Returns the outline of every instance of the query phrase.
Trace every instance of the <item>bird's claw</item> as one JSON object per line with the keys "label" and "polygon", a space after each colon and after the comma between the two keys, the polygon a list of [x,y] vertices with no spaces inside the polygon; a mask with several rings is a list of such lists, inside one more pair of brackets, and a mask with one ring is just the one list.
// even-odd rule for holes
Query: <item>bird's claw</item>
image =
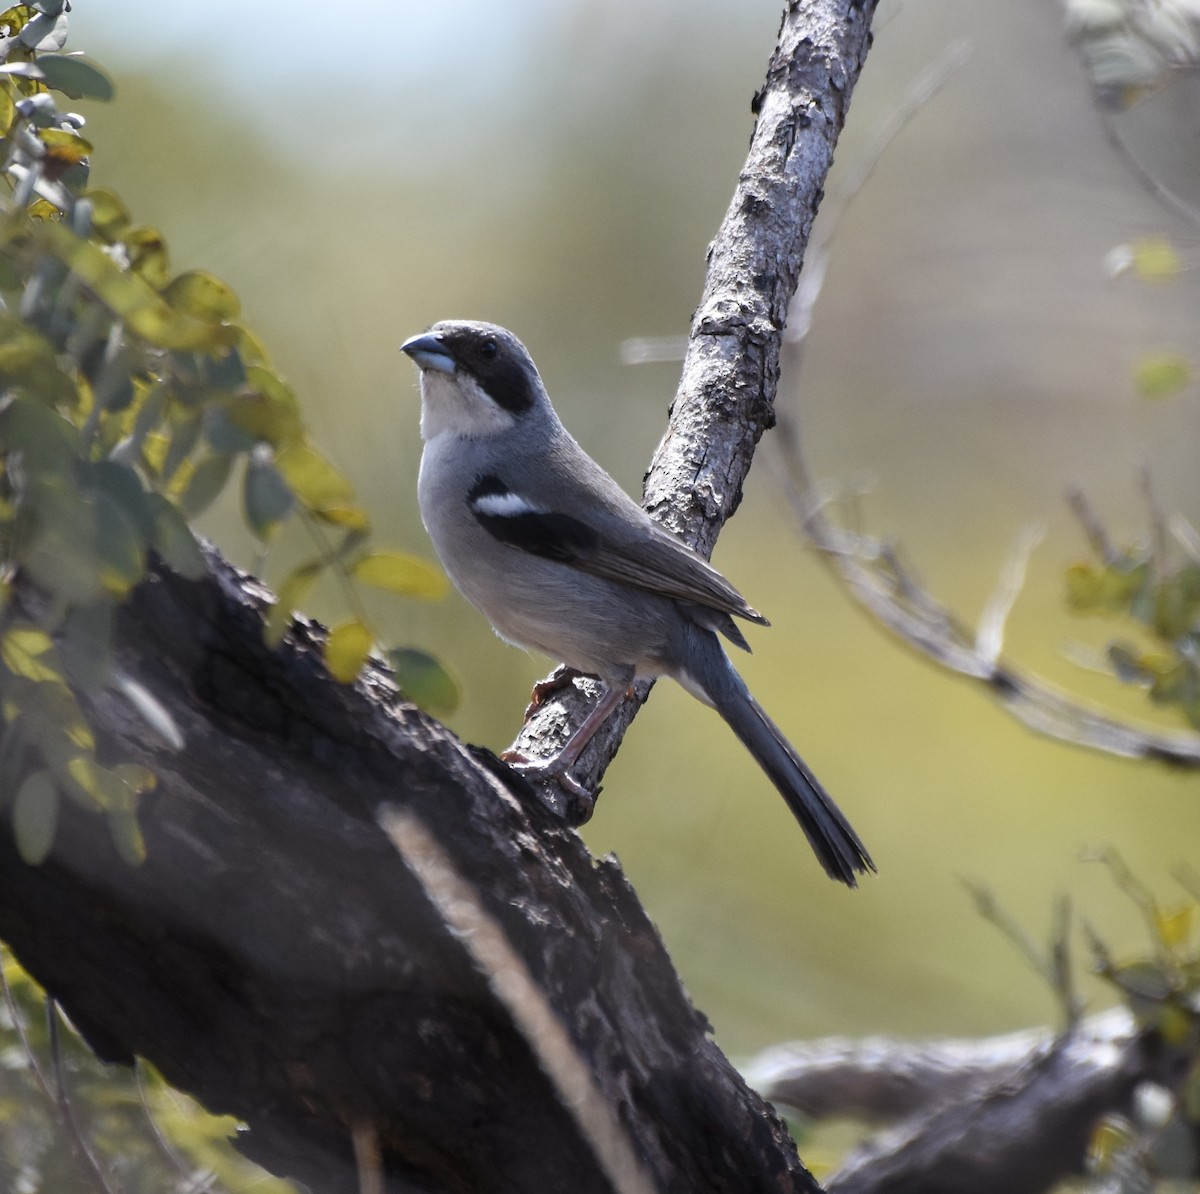
{"label": "bird's claw", "polygon": [[501,753],[500,758],[514,770],[534,781],[555,781],[569,794],[577,798],[591,802],[592,798],[587,789],[570,775],[566,765],[547,764],[541,760],[533,759],[519,751],[509,750]]}
{"label": "bird's claw", "polygon": [[574,669],[564,666],[555,670],[549,677],[534,684],[531,693],[531,698],[523,716],[526,721],[553,695],[571,686],[575,678],[583,674]]}

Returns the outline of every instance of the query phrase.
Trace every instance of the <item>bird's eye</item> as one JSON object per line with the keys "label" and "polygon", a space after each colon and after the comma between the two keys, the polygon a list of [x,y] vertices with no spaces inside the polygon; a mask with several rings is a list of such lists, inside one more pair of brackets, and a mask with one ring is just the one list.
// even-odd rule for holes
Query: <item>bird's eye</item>
{"label": "bird's eye", "polygon": [[480,346],[480,355],[485,359],[489,360],[493,359],[498,355],[499,349],[497,342],[493,339],[485,339]]}

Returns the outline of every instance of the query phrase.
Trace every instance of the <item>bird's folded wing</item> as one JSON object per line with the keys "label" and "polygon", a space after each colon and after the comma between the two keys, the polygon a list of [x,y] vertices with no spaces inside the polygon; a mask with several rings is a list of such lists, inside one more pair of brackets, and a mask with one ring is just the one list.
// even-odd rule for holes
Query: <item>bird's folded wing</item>
{"label": "bird's folded wing", "polygon": [[655,527],[650,537],[634,542],[625,540],[611,541],[601,535],[596,550],[574,562],[581,570],[678,599],[691,602],[764,625],[768,624],[767,619],[747,603],[732,585],[700,556],[668,532]]}
{"label": "bird's folded wing", "polygon": [[477,521],[490,535],[512,547],[579,569],[584,572],[767,625],[767,621],[710,564],[666,530],[647,520],[639,521],[637,537],[602,521],[598,525],[573,515],[542,509],[514,492],[495,476],[482,477],[469,496],[469,506]]}

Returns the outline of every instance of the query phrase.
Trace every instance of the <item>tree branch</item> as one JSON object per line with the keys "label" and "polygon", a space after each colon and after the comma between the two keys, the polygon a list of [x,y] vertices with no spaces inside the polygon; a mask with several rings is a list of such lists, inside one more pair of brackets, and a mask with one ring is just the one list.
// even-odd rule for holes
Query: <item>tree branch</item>
{"label": "tree branch", "polygon": [[1143,1082],[1176,1090],[1188,1070],[1183,1049],[1171,1049],[1156,1032],[1138,1026],[1127,1009],[1119,1008],[1083,1020],[1059,1037],[1041,1029],[976,1041],[906,1042],[880,1038],[855,1042],[839,1039],[777,1046],[748,1065],[746,1074],[767,1097],[800,1110],[812,1118],[845,1117],[896,1126],[860,1147],[828,1182],[830,1194],[1035,1194],[1083,1171],[1089,1141],[1103,1115],[1129,1115],[1135,1092]]}
{"label": "tree branch", "polygon": [[[852,91],[869,45],[873,0],[794,0],[788,5],[764,85],[753,100],[758,119],[747,159],[723,223],[709,250],[705,290],[692,322],[689,344],[668,427],[645,480],[644,505],[650,512],[708,556],[721,528],[737,507],[757,442],[775,422],[775,402],[784,329],[808,239]],[[595,691],[594,682],[577,679],[564,695],[548,701],[531,716],[512,746],[530,757],[548,756],[582,718]],[[572,772],[588,790],[594,790],[652,685],[643,682],[606,722]],[[571,817],[584,820],[591,813],[556,790],[548,794]]]}
{"label": "tree branch", "polygon": [[[384,674],[370,669],[353,688],[334,683],[321,663],[321,628],[299,620],[279,650],[263,644],[264,589],[209,553],[210,576],[193,582],[156,567],[120,610],[115,633],[115,670],[159,702],[184,741],[174,752],[113,688],[82,695],[101,758],[142,763],[159,778],[138,809],[148,857],[134,869],[108,841],[102,816],[64,801],[51,855],[40,867],[25,866],[7,834],[0,835],[0,934],[104,1059],[127,1064],[140,1055],[214,1111],[232,1113],[248,1125],[240,1146],[256,1161],[329,1194],[351,1194],[363,1179],[390,1194],[412,1191],[611,1191],[591,1138],[624,1134],[631,1153],[659,1191],[815,1191],[780,1120],[747,1087],[712,1042],[706,1020],[691,1007],[657,935],[614,861],[597,862],[514,774],[400,700]],[[771,422],[783,322],[834,141],[868,43],[873,0],[799,0],[788,7],[764,92],[752,152],[717,242],[673,419],[647,484],[648,505],[707,550],[737,501],[755,442]],[[403,863],[377,822],[381,809],[394,805],[412,815],[471,888],[477,925],[494,924],[548,1003],[550,1027],[523,1033],[478,958],[449,928],[430,881]],[[589,1124],[564,1106],[538,1041],[555,1037],[554,1019],[619,1126]],[[21,580],[12,599],[34,616],[43,597]],[[619,730],[590,759],[596,778],[615,748]]]}

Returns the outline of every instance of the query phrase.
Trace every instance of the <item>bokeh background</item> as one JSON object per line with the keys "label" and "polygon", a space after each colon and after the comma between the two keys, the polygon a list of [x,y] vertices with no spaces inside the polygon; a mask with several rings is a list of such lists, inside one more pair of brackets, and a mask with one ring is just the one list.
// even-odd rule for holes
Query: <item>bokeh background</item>
{"label": "bokeh background", "polygon": [[[623,339],[685,333],[702,285],[705,249],[722,216],[752,129],[751,105],[779,27],[776,0],[531,0],[330,4],[76,0],[69,48],[87,51],[117,79],[116,103],[87,108],[96,182],[116,187],[137,219],[164,230],[177,268],[204,267],[227,280],[300,399],[319,443],[355,483],[383,544],[431,555],[414,503],[419,451],[415,370],[396,350],[402,339],[442,317],[483,317],[512,327],[531,347],[562,416],[584,445],[635,493],[663,425],[679,366],[621,364]],[[1197,237],[1142,191],[1107,145],[1056,4],[1043,0],[887,2],[838,154],[840,172],[856,165],[920,74],[962,38],[971,56],[898,135],[841,222],[802,372],[792,356],[779,398],[802,424],[811,470],[830,488],[862,489],[865,526],[897,540],[925,583],[967,618],[978,615],[1020,530],[1036,519],[1048,528],[1009,628],[1008,654],[1090,700],[1147,719],[1142,699],[1072,661],[1102,647],[1115,628],[1066,616],[1062,570],[1085,549],[1061,495],[1079,483],[1119,539],[1145,533],[1136,469],[1149,462],[1161,506],[1200,523],[1196,385],[1166,403],[1140,399],[1131,378],[1144,353],[1171,349],[1200,362]],[[1066,893],[1120,955],[1145,946],[1136,912],[1086,851],[1111,845],[1165,901],[1178,895],[1171,870],[1198,859],[1200,777],[1096,756],[1031,736],[978,691],[916,659],[858,612],[799,538],[782,498],[775,447],[765,441],[742,507],[723,535],[715,561],[773,621],[743,663],[747,680],[850,815],[881,869],[854,894],[826,881],[776,793],[713,714],[667,683],[659,686],[611,769],[586,842],[619,857],[722,1045],[739,1060],[780,1039],[836,1033],[986,1034],[1053,1020],[1053,998],[974,908],[963,880],[984,884],[1037,935],[1047,933],[1056,899]],[[379,599],[370,609],[391,640],[432,648],[461,678],[465,699],[449,723],[466,739],[500,749],[513,738],[529,688],[548,666],[504,645],[457,595],[433,606]],[[1164,94],[1123,118],[1136,145],[1200,204],[1198,108]],[[1173,236],[1189,269],[1158,286],[1105,272],[1112,247],[1154,233]],[[208,517],[206,529],[242,565],[255,562],[235,501]],[[310,612],[331,621],[345,615],[335,591],[316,591]],[[304,545],[283,541],[266,565],[276,581]],[[1086,983],[1093,1008],[1108,997]]]}

